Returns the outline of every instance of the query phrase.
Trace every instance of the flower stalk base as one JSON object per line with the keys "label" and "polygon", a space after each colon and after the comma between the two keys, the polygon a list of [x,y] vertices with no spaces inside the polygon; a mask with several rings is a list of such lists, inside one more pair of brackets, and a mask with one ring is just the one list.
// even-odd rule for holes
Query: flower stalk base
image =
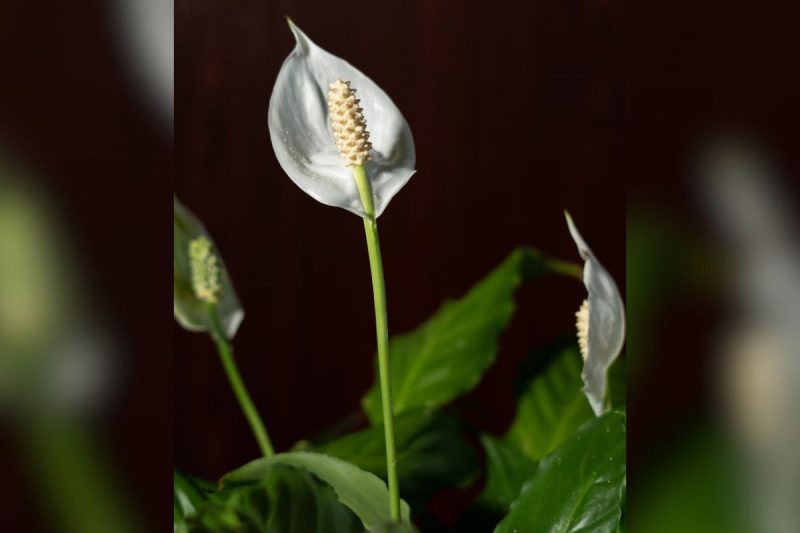
{"label": "flower stalk base", "polygon": [[213,325],[212,336],[217,346],[221,361],[232,389],[243,412],[251,428],[263,456],[268,457],[274,455],[274,449],[261,419],[244,384],[233,357],[232,347],[220,322],[215,304],[208,304],[207,309]]}

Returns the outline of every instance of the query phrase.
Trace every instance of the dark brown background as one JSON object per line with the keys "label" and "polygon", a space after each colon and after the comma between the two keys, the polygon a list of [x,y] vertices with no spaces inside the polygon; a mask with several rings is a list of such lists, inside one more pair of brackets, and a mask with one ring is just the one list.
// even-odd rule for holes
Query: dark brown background
{"label": "dark brown background", "polygon": [[[560,257],[579,260],[561,211],[568,207],[594,250],[618,280],[624,279],[625,202],[620,131],[621,94],[620,43],[614,6],[572,2],[496,4],[486,9],[458,2],[222,2],[190,0],[176,3],[176,194],[205,221],[221,249],[248,314],[234,342],[242,372],[278,449],[284,449],[352,412],[373,380],[375,338],[368,264],[361,222],[349,212],[319,204],[296,187],[279,167],[269,141],[266,118],[269,96],[280,66],[295,44],[283,17],[289,16],[318,44],[362,69],[392,97],[411,125],[418,153],[417,173],[380,217],[391,333],[405,332],[424,320],[445,297],[458,297],[520,244],[529,244]],[[223,375],[212,344],[207,338],[175,330],[176,467],[211,479],[257,455],[257,450]],[[513,414],[512,373],[530,349],[573,329],[574,313],[586,293],[579,282],[551,277],[521,291],[517,313],[503,341],[499,360],[466,408],[475,422],[502,432]]]}

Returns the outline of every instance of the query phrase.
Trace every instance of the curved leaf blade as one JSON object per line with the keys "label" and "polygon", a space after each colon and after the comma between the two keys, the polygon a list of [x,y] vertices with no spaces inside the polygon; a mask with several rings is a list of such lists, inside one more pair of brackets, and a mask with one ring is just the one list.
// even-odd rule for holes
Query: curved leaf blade
{"label": "curved leaf blade", "polygon": [[[255,460],[225,475],[221,482],[222,486],[256,482],[269,476],[271,469],[277,465],[281,465],[304,469],[331,486],[339,501],[355,513],[367,529],[372,529],[392,521],[389,512],[389,493],[386,484],[378,477],[338,458],[314,452],[289,452]],[[407,502],[401,501],[401,517],[403,522],[409,522],[409,508]]]}
{"label": "curved leaf blade", "polygon": [[237,487],[223,492],[217,499],[200,507],[197,514],[188,519],[189,532],[237,533],[353,533],[365,531],[360,521],[353,512],[340,502],[333,488],[305,469],[276,464],[269,468],[257,482]]}

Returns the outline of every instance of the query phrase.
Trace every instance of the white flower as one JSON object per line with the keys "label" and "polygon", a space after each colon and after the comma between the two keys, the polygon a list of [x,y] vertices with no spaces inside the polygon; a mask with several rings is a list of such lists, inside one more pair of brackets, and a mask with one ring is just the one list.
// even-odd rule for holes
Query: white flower
{"label": "white flower", "polygon": [[229,339],[233,338],[244,317],[244,313],[223,260],[211,237],[199,219],[174,197],[173,254],[174,286],[173,303],[174,316],[181,326],[190,331],[213,331],[213,325],[206,304],[214,304],[224,330]]}
{"label": "white flower", "polygon": [[322,203],[343,208],[363,217],[365,211],[351,170],[343,160],[330,124],[327,97],[331,84],[340,80],[347,80],[358,94],[363,117],[370,126],[369,155],[364,165],[373,193],[376,217],[380,215],[393,196],[401,189],[415,172],[415,152],[412,134],[403,116],[388,96],[370,79],[347,62],[321,49],[290,21],[289,26],[295,37],[296,45],[281,67],[270,99],[268,123],[272,144],[280,165],[293,181],[308,194]]}
{"label": "white flower", "polygon": [[583,277],[588,296],[576,314],[579,344],[584,363],[581,375],[584,383],[583,391],[596,415],[603,414],[607,383],[607,371],[621,351],[625,338],[625,315],[624,306],[618,288],[612,277],[597,260],[577,229],[569,213],[565,212],[570,233],[577,246],[580,255],[585,262]]}

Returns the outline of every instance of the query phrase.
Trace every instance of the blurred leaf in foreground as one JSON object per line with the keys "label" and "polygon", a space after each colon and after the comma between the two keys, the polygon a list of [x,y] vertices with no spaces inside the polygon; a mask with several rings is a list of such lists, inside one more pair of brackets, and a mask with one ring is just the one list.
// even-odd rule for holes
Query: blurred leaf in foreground
{"label": "blurred leaf in foreground", "polygon": [[752,531],[747,513],[749,502],[743,500],[742,481],[739,458],[722,435],[703,427],[692,431],[678,442],[673,442],[661,452],[655,451],[650,461],[643,466],[644,475],[637,475],[641,480],[636,485],[635,497],[628,508],[628,520],[631,531],[647,533],[668,533],[678,531],[685,533],[723,532],[730,533],[742,533]]}

